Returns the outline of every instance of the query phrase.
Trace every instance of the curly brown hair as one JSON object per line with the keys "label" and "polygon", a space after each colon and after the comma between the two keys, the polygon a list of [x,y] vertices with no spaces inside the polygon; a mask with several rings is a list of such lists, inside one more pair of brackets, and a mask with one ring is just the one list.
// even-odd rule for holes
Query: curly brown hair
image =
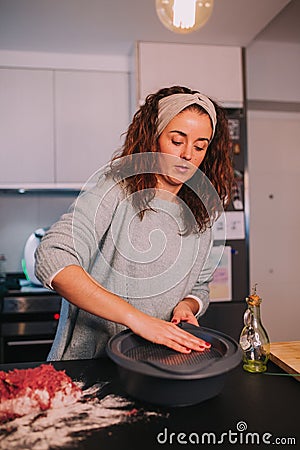
{"label": "curly brown hair", "polygon": [[[217,118],[217,123],[215,133],[199,169],[188,182],[184,183],[177,194],[185,206],[182,210],[185,226],[184,234],[203,231],[210,226],[213,218],[220,214],[230,201],[233,178],[233,172],[230,141],[226,111],[215,101],[211,99],[215,107]],[[198,92],[182,86],[175,86],[164,88],[153,94],[148,95],[144,103],[135,114],[126,134],[125,140],[121,152],[113,158],[110,166],[113,176],[121,181],[128,194],[136,193],[133,202],[139,213],[141,220],[147,209],[151,209],[149,203],[155,195],[155,188],[157,184],[157,180],[155,172],[156,158],[153,158],[153,153],[159,153],[158,136],[157,131],[159,100],[172,94],[185,93],[193,94]],[[195,109],[200,114],[208,114],[201,106],[194,104],[185,109]],[[194,219],[194,223],[187,219],[187,211],[192,212]],[[132,156],[144,154],[141,159]],[[218,195],[211,195],[213,190]]]}

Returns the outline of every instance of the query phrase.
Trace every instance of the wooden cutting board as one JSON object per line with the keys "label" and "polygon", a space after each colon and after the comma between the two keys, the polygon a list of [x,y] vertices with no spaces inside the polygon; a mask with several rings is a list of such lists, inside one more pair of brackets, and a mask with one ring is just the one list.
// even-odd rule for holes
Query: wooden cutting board
{"label": "wooden cutting board", "polygon": [[[288,342],[281,342],[271,343],[270,348],[270,360],[280,367],[286,372],[290,374],[300,374],[300,341],[292,341]],[[296,380],[300,381],[300,376],[295,376]]]}

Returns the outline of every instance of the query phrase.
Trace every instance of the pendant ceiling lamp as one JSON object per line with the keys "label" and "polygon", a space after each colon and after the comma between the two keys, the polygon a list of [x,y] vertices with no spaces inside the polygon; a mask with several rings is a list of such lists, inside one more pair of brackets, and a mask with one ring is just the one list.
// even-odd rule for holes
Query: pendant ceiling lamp
{"label": "pendant ceiling lamp", "polygon": [[184,34],[190,33],[202,27],[208,20],[212,13],[214,0],[156,0],[156,11],[159,18],[165,27],[174,32]]}

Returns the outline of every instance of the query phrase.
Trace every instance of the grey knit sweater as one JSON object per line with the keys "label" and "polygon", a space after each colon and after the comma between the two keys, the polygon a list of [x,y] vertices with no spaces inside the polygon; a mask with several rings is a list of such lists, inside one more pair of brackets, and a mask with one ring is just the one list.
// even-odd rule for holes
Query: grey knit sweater
{"label": "grey knit sweater", "polygon": [[[207,260],[211,245],[211,230],[198,234],[182,235],[183,224],[179,204],[156,198],[151,201],[151,210],[147,210],[141,221],[124,190],[110,178],[102,176],[93,188],[81,194],[71,208],[45,235],[36,253],[36,275],[45,286],[51,287],[51,280],[59,270],[69,265],[80,265],[105,288],[120,296],[138,309],[150,315],[166,320],[170,320],[174,306],[189,294],[195,295],[203,301],[202,315],[209,304],[209,292],[208,283],[211,277],[211,270]],[[124,329],[122,325],[114,323],[88,313],[80,309],[63,299],[61,314],[55,339],[48,360],[96,358],[104,354],[107,341],[113,335]]]}

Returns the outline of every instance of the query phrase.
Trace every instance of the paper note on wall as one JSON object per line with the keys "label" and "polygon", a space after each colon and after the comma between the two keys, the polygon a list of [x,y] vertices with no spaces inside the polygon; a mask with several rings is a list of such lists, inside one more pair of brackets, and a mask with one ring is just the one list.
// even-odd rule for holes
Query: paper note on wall
{"label": "paper note on wall", "polygon": [[214,225],[213,230],[214,239],[219,240],[224,240],[224,235],[227,240],[240,240],[245,239],[245,220],[243,211],[228,211],[219,218]]}
{"label": "paper note on wall", "polygon": [[212,282],[209,284],[210,290],[210,297],[211,301],[228,301],[232,300],[232,266],[231,262],[232,254],[230,246],[225,246],[224,251],[220,260],[220,251],[218,247],[213,247],[211,256],[213,260],[217,267],[214,273]]}

